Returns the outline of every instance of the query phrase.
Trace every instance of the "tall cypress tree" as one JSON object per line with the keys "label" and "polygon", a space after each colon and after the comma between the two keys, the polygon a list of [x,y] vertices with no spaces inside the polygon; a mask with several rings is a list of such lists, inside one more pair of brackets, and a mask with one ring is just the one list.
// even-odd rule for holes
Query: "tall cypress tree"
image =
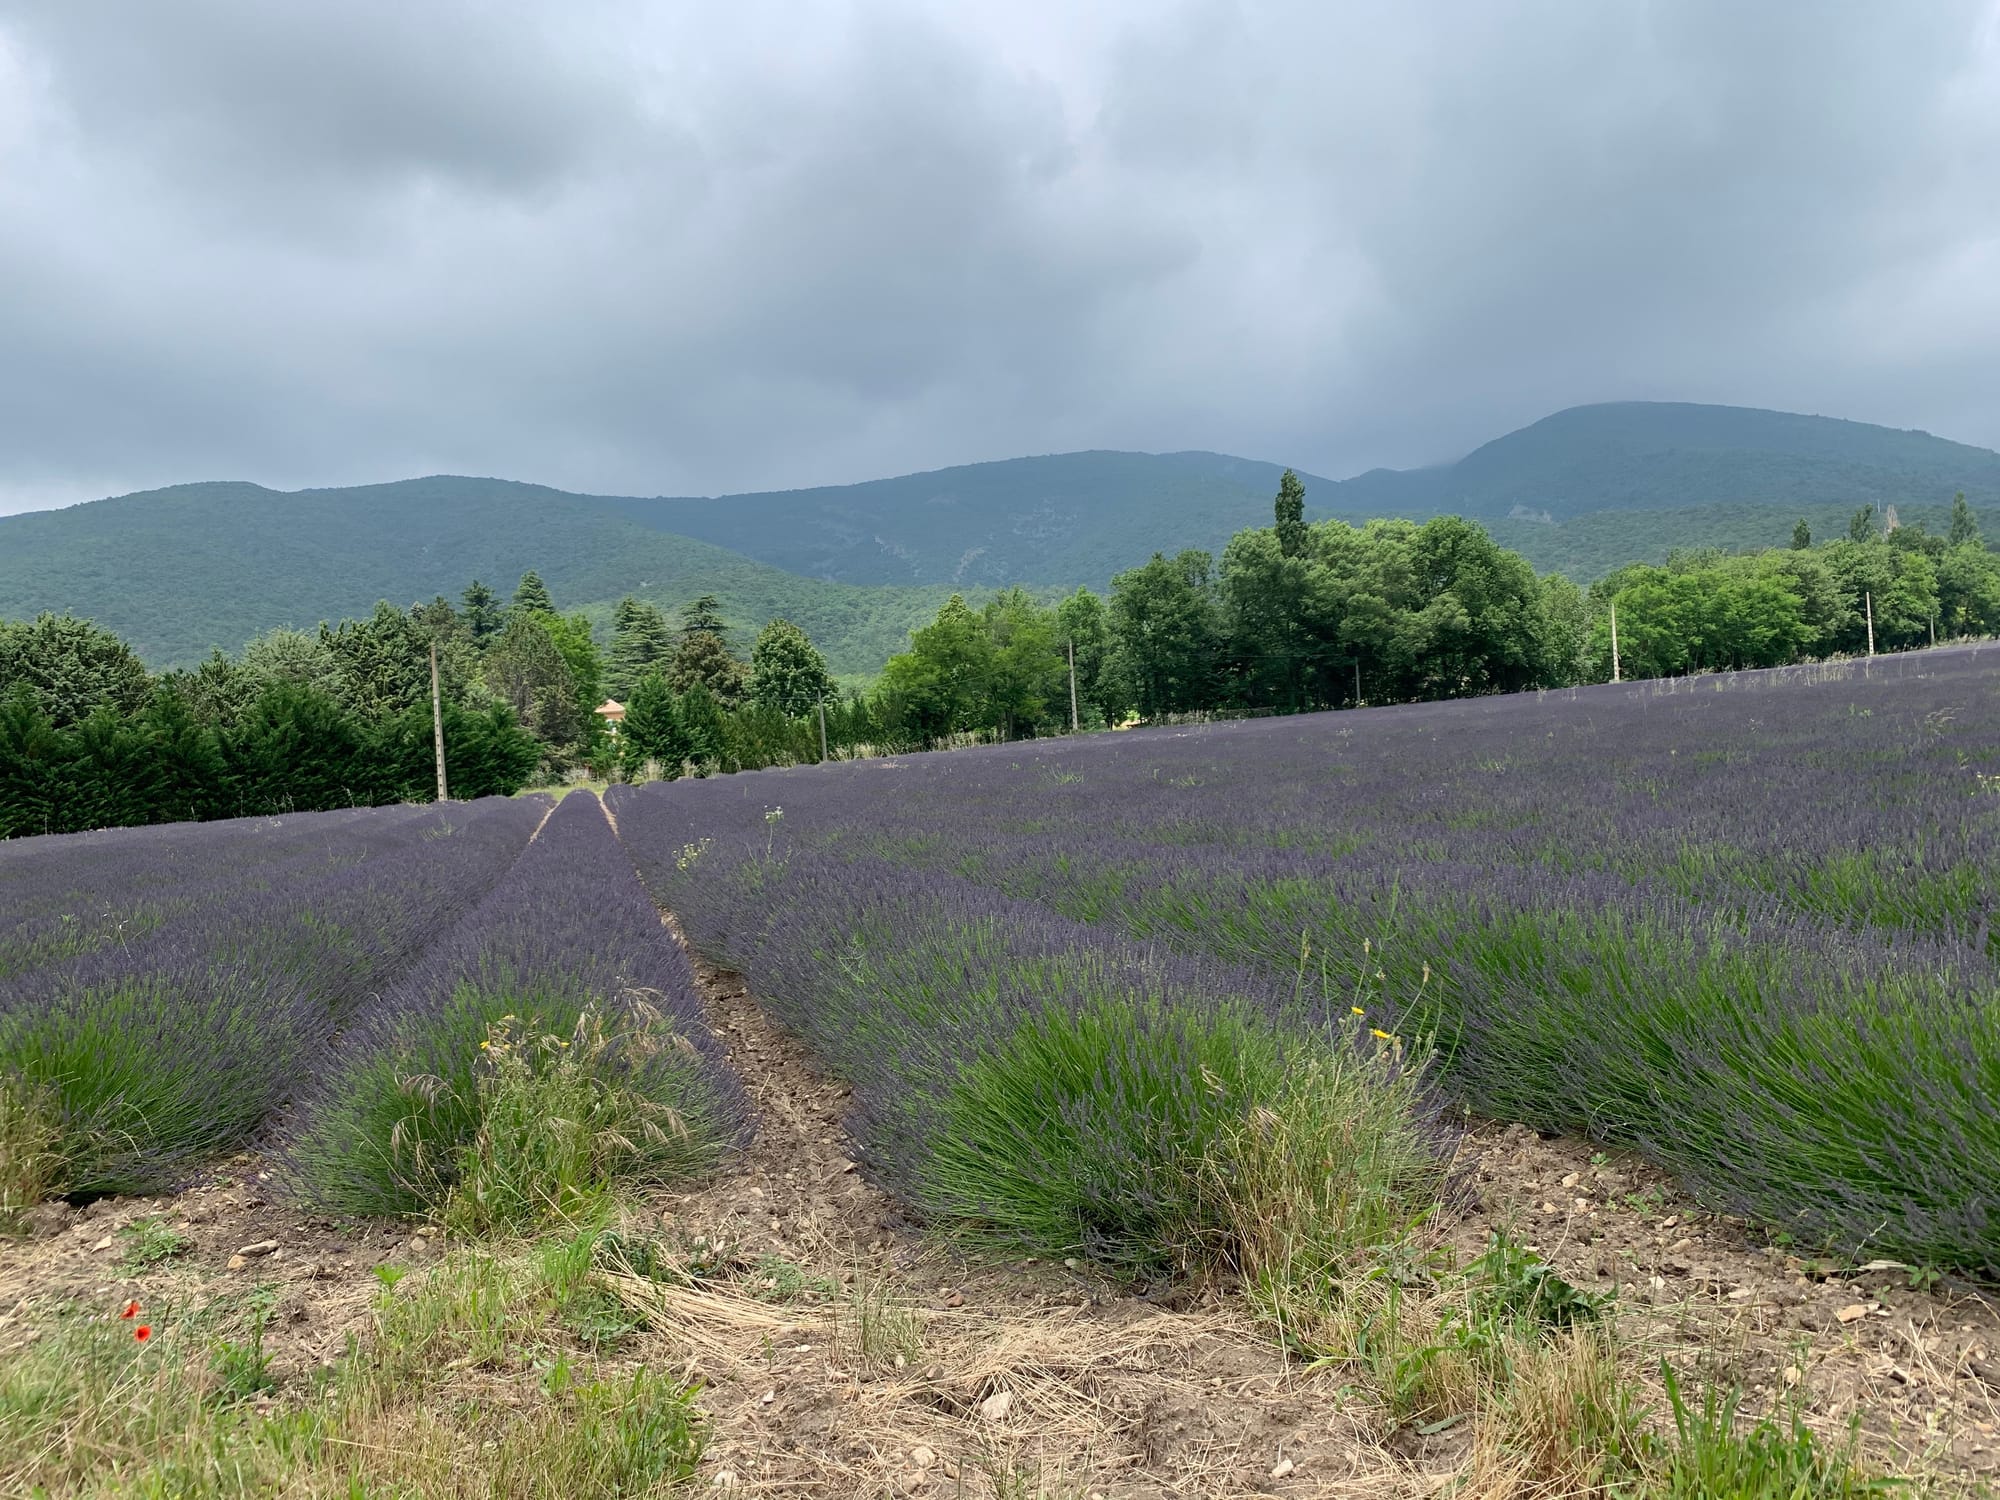
{"label": "tall cypress tree", "polygon": [[630,773],[637,773],[649,760],[658,762],[661,776],[671,779],[678,776],[689,752],[672,692],[658,669],[648,671],[632,689],[619,735],[621,759]]}
{"label": "tall cypress tree", "polygon": [[1954,498],[1948,535],[1948,545],[1956,546],[1977,544],[1980,540],[1980,534],[1976,518],[1967,501],[1963,491],[1958,491]]}
{"label": "tall cypress tree", "polygon": [[1303,484],[1289,467],[1284,471],[1275,503],[1275,526],[1281,554],[1286,557],[1298,557],[1307,549],[1308,529],[1303,519],[1305,492]]}

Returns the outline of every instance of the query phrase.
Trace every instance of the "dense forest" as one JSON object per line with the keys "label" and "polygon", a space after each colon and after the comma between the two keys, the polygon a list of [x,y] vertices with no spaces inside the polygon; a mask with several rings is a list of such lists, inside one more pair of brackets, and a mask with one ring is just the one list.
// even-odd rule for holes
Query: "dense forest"
{"label": "dense forest", "polygon": [[433,670],[451,795],[465,798],[578,775],[603,780],[714,774],[840,756],[1045,734],[1180,716],[1285,712],[1442,699],[1606,680],[1776,665],[1831,654],[1897,650],[2000,629],[2000,566],[1962,493],[1940,533],[1865,504],[1830,541],[1799,519],[1790,546],[1730,555],[1711,548],[1621,567],[1584,589],[1559,574],[1543,575],[1469,519],[1306,522],[1304,482],[1284,470],[1269,526],[1241,529],[1217,558],[1193,548],[1118,572],[1104,596],[1084,587],[1049,603],[1016,586],[975,602],[953,593],[888,661],[868,692],[840,691],[820,650],[796,622],[772,618],[739,655],[718,599],[702,595],[677,613],[627,595],[604,622],[560,609],[538,573],[525,574],[508,603],[478,580],[460,594],[307,631],[269,630],[242,650],[153,676],[126,642],[96,624],[61,614],[0,625],[0,835],[423,799],[434,795]]}

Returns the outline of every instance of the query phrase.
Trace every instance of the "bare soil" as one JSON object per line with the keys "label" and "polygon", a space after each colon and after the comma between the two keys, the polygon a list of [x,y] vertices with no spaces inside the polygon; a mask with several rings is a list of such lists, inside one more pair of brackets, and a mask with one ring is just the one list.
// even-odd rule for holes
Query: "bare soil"
{"label": "bare soil", "polygon": [[[698,1191],[648,1202],[643,1226],[715,1272],[691,1289],[613,1275],[609,1284],[650,1323],[623,1354],[698,1375],[714,1433],[702,1468],[714,1488],[773,1494],[1187,1497],[1232,1494],[1419,1496],[1441,1491],[1464,1456],[1463,1435],[1395,1433],[1338,1371],[1309,1373],[1287,1358],[1227,1285],[1199,1285],[1142,1297],[1065,1263],[969,1264],[923,1235],[855,1165],[845,1127],[849,1095],[759,1010],[738,975],[702,969],[713,1019],[759,1110],[758,1137],[725,1173]],[[1902,1266],[1839,1271],[1783,1253],[1740,1224],[1704,1212],[1644,1163],[1514,1127],[1480,1126],[1465,1143],[1479,1198],[1450,1231],[1467,1255],[1506,1225],[1582,1289],[1617,1292],[1621,1329],[1643,1349],[1744,1386],[1757,1409],[1802,1390],[1812,1425],[1838,1436],[1855,1413],[1876,1466],[1972,1482],[2000,1475],[2000,1307],[1973,1287],[1917,1286]],[[173,1197],[42,1207],[27,1237],[0,1241],[0,1361],[39,1335],[41,1319],[65,1303],[174,1309],[270,1288],[277,1306],[267,1336],[280,1399],[367,1329],[380,1265],[419,1268],[439,1252],[433,1237],[379,1224],[335,1224],[286,1206],[252,1157]],[[170,1225],[188,1247],[149,1265],[132,1264],[138,1222]]]}

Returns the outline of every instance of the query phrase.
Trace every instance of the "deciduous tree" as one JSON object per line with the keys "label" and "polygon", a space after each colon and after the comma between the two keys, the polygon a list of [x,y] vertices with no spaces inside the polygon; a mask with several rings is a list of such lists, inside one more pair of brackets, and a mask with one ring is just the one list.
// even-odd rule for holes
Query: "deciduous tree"
{"label": "deciduous tree", "polygon": [[784,619],[774,619],[763,628],[753,645],[747,691],[751,702],[791,717],[807,716],[832,695],[833,685],[825,660],[801,628]]}

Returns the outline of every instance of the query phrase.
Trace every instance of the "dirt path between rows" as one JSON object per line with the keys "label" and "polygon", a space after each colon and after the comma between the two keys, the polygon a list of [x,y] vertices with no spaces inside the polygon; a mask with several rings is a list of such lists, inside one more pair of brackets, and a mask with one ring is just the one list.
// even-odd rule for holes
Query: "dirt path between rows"
{"label": "dirt path between rows", "polygon": [[[759,1111],[759,1135],[733,1173],[699,1192],[659,1204],[680,1235],[725,1243],[724,1257],[766,1298],[686,1298],[674,1307],[686,1330],[669,1334],[705,1381],[716,1433],[705,1466],[716,1484],[756,1492],[851,1496],[890,1494],[1187,1497],[1281,1488],[1297,1494],[1425,1494],[1435,1481],[1407,1472],[1368,1438],[1364,1421],[1343,1412],[1332,1381],[1302,1379],[1227,1298],[1178,1312],[1124,1293],[1076,1267],[1028,1262],[972,1267],[925,1240],[891,1199],[856,1170],[844,1125],[849,1091],[818,1072],[806,1051],[762,1013],[736,974],[699,967],[714,1022]],[[815,1289],[785,1296],[801,1280]]]}

